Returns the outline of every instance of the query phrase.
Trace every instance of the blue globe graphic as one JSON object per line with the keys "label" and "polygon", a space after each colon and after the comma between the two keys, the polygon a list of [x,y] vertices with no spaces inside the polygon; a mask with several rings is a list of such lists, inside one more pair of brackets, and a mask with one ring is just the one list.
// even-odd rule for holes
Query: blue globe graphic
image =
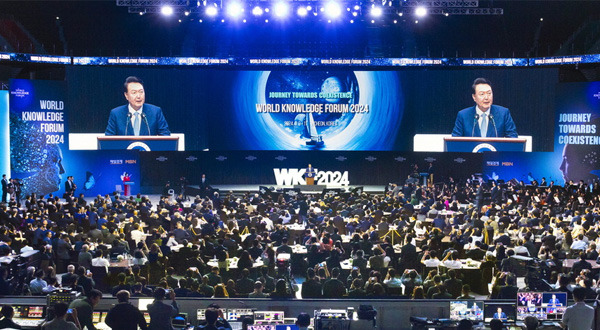
{"label": "blue globe graphic", "polygon": [[[272,71],[267,80],[265,94],[266,101],[270,104],[301,104],[305,106],[314,104],[339,106],[357,104],[359,99],[359,90],[356,75],[351,71]],[[328,139],[340,133],[347,127],[354,117],[354,113],[313,113],[313,118],[316,124],[316,130],[326,144]],[[308,118],[308,112],[293,113],[271,113],[272,120],[284,130],[289,136],[297,138],[307,138],[305,123]],[[321,98],[319,93],[346,93],[345,97],[339,98],[327,97]],[[294,95],[290,94],[290,97],[281,97],[282,93],[303,93]],[[271,97],[271,93],[280,97]]]}

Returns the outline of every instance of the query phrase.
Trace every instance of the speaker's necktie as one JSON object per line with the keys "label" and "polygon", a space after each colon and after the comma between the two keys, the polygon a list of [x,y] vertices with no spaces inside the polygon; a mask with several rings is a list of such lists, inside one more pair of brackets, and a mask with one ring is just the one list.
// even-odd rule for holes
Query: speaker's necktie
{"label": "speaker's necktie", "polygon": [[[482,115],[481,130],[481,135],[482,137],[486,137],[487,136],[488,122],[487,117],[487,113],[483,113]],[[139,131],[139,128],[138,129]]]}
{"label": "speaker's necktie", "polygon": [[140,129],[141,123],[140,116],[139,112],[135,112],[134,115],[135,116],[134,121],[134,134],[135,136],[139,136],[140,134]]}

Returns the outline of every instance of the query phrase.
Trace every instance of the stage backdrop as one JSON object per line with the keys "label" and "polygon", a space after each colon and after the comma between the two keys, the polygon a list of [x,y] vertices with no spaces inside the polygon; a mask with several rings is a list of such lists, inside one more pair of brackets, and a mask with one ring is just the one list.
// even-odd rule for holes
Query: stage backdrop
{"label": "stage backdrop", "polygon": [[436,176],[439,180],[452,176],[457,180],[466,178],[475,173],[481,172],[482,154],[464,153],[459,155],[446,153],[361,152],[309,151],[243,151],[211,152],[140,152],[142,183],[142,189],[148,193],[161,191],[157,189],[167,181],[176,182],[181,176],[185,176],[191,185],[199,184],[202,173],[206,175],[209,184],[253,184],[274,185],[278,184],[291,185],[300,174],[296,172],[304,169],[310,164],[319,171],[324,171],[325,179],[332,185],[338,185],[342,180],[351,185],[386,185],[393,182],[403,182],[412,171],[412,165],[416,164],[425,172],[429,162],[433,162]]}

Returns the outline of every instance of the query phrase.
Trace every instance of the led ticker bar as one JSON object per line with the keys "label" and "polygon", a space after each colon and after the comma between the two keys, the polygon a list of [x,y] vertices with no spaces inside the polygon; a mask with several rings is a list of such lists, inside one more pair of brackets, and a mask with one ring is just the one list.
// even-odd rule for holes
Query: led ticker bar
{"label": "led ticker bar", "polygon": [[119,66],[241,66],[250,67],[255,66],[259,67],[284,66],[327,66],[362,67],[366,66],[373,67],[527,67],[556,65],[587,64],[600,63],[600,54],[534,58],[372,58],[368,59],[362,58],[233,58],[183,57],[76,57],[13,53],[0,53],[0,62],[17,62],[70,65]]}

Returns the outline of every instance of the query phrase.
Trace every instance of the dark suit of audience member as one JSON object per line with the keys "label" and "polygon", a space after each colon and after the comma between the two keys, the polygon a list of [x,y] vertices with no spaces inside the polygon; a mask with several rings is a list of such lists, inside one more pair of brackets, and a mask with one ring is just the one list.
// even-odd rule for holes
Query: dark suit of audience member
{"label": "dark suit of audience member", "polygon": [[[119,292],[117,296],[120,302],[117,304],[108,311],[105,321],[106,324],[113,329],[126,330],[137,330],[139,328],[143,330],[147,329],[147,325],[144,316],[137,307],[133,306],[128,300],[122,301],[123,292]],[[126,297],[129,297],[128,292]]]}
{"label": "dark suit of audience member", "polygon": [[584,253],[584,257],[577,261],[573,263],[572,270],[573,274],[579,275],[578,274],[582,271],[580,270],[586,269],[590,270],[592,269],[592,265],[587,261],[585,259],[585,255]]}
{"label": "dark suit of audience member", "polygon": [[165,290],[159,287],[154,294],[155,301],[148,305],[148,312],[150,316],[151,321],[148,327],[149,330],[173,330],[171,319],[179,313],[179,308],[177,303],[175,300],[175,296],[173,292],[171,292],[172,301],[171,305],[166,304],[162,301],[165,295]]}
{"label": "dark suit of audience member", "polygon": [[447,290],[447,291],[451,296],[453,298],[457,298],[461,293],[463,284],[461,280],[454,277],[452,277],[444,281],[444,286]]}
{"label": "dark suit of audience member", "polygon": [[404,245],[401,249],[400,259],[400,263],[399,265],[402,271],[405,269],[417,269],[418,265],[418,255],[415,246],[410,243],[412,238],[409,235],[408,243]]}

